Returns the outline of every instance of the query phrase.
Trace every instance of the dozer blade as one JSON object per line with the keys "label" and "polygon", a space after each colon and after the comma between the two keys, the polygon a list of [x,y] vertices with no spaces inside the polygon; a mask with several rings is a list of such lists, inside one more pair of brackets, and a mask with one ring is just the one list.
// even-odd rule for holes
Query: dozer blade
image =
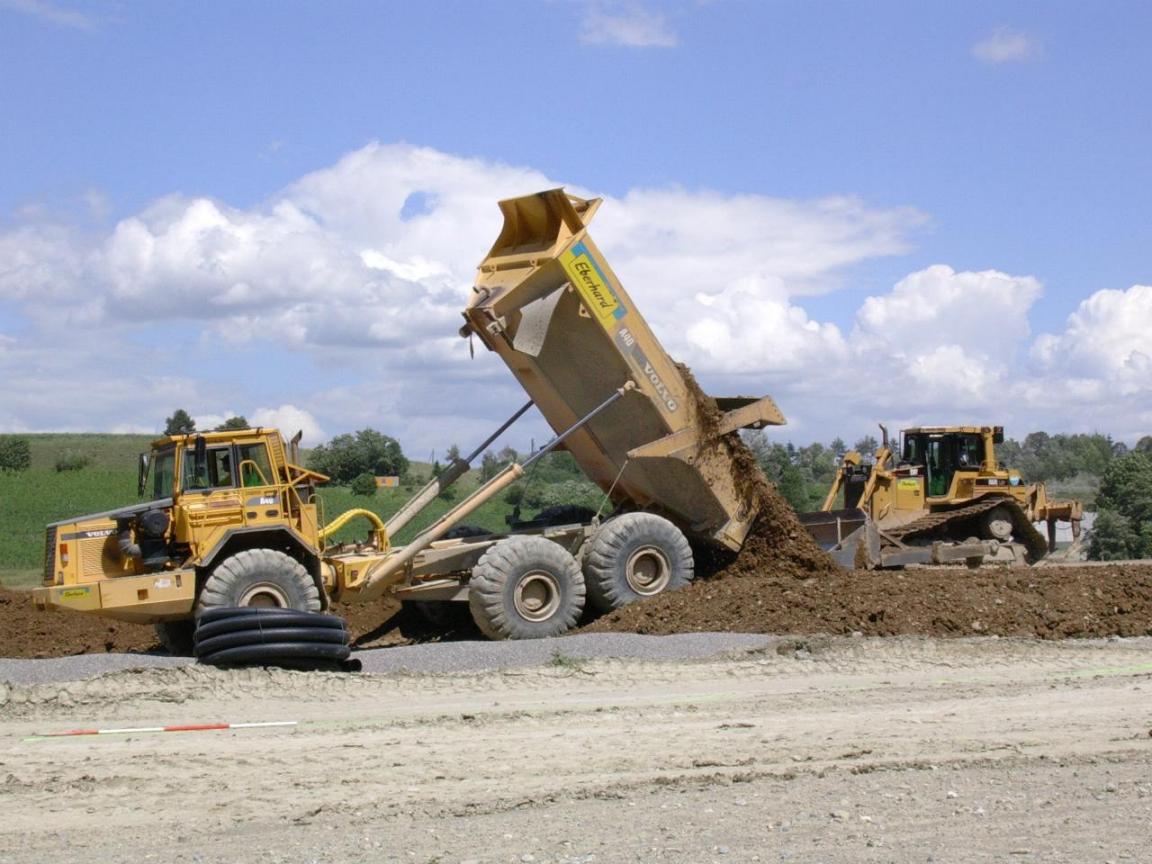
{"label": "dozer blade", "polygon": [[868,569],[881,565],[879,533],[864,510],[856,508],[798,514],[799,520],[820,546],[842,567],[849,569]]}

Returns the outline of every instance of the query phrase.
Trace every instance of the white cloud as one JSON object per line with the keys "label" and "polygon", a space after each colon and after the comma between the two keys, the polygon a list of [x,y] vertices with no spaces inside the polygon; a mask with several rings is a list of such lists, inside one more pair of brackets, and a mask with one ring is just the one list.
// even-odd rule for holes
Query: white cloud
{"label": "white cloud", "polygon": [[1043,334],[1037,339],[1032,351],[1033,357],[1047,370],[1103,379],[1128,387],[1152,391],[1152,341],[1148,338],[1152,326],[1152,285],[1135,285],[1125,291],[1113,290],[1098,291],[1082,302],[1074,313],[1069,316],[1066,330],[1060,334]]}
{"label": "white cloud", "polygon": [[328,437],[312,413],[292,404],[285,404],[274,408],[257,408],[248,419],[254,426],[277,427],[286,439],[290,439],[298,431],[303,431],[303,440],[314,444],[323,441]]}
{"label": "white cloud", "polygon": [[47,0],[0,0],[0,9],[6,9],[30,15],[55,25],[77,29],[90,30],[94,28],[95,24],[94,20],[86,14],[60,6]]}
{"label": "white cloud", "polygon": [[679,42],[678,37],[662,14],[649,8],[636,0],[594,0],[586,5],[581,26],[581,41],[591,44],[611,44],[632,47],[675,47]]}
{"label": "white cloud", "polygon": [[[838,327],[810,320],[802,308],[778,298],[782,293],[777,285],[767,284],[761,277],[751,276],[733,282],[719,292],[698,294],[693,300],[694,308],[682,343],[680,339],[671,340],[684,345],[683,356],[689,356],[700,372],[731,373],[766,373],[788,371],[798,372],[814,365],[841,362],[846,354],[846,345]],[[676,307],[682,309],[692,304],[684,303]]]}
{"label": "white cloud", "polygon": [[[166,197],[97,235],[35,218],[0,235],[0,430],[159,429],[165,416],[182,406],[205,426],[237,413],[318,444],[326,435],[372,426],[396,436],[420,459],[434,448],[477,442],[525,398],[503,363],[481,349],[474,360],[456,333],[476,265],[500,231],[498,199],[562,185],[532,168],[496,164],[409,145],[371,145],[295,182],[261,206],[244,209],[204,198]],[[1028,314],[1043,292],[1037,279],[993,270],[959,272],[940,264],[911,273],[837,323],[812,315],[810,298],[839,289],[855,264],[905,252],[927,218],[911,208],[878,208],[848,197],[810,201],[665,188],[632,190],[604,202],[591,232],[668,352],[691,365],[710,393],[773,394],[793,424],[781,437],[801,441],[867,429],[872,422],[999,422],[1019,430],[1098,428],[1126,435],[1152,416],[1146,328],[1152,317],[1152,287],[1098,293],[1084,302],[1062,331],[1031,339]],[[518,447],[547,434],[538,419],[510,440]]]}
{"label": "white cloud", "polygon": [[957,273],[946,265],[935,265],[904,277],[888,295],[867,298],[857,314],[855,338],[863,346],[880,346],[891,356],[915,356],[943,345],[956,344],[1002,365],[1007,363],[1029,333],[1028,312],[1042,292],[1042,285],[1033,277],[1017,277],[996,271]]}
{"label": "white cloud", "polygon": [[993,65],[1031,60],[1039,56],[1042,48],[1035,38],[1024,32],[1002,25],[972,46],[972,55],[981,61]]}

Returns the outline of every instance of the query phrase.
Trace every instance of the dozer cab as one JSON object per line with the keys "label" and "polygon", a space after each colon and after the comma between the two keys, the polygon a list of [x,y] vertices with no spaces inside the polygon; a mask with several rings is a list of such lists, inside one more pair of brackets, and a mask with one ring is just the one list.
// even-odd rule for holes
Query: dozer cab
{"label": "dozer cab", "polygon": [[[883,441],[875,454],[845,453],[820,512],[801,515],[801,520],[824,548],[845,566],[876,567],[949,562],[1036,564],[1056,549],[1056,523],[1070,522],[1075,543],[1079,541],[1082,503],[1050,500],[1042,483],[1027,484],[1017,471],[999,464],[995,446],[1003,442],[1002,426],[915,427],[903,430],[898,446],[890,445],[886,428],[881,426]],[[1047,523],[1047,539],[1033,526],[1035,522]]]}
{"label": "dozer cab", "polygon": [[[465,458],[455,460],[385,522],[370,510],[351,510],[324,524],[314,489],[327,478],[298,466],[298,437],[288,446],[272,428],[161,438],[141,465],[141,504],[48,526],[44,586],[34,591],[37,604],[155,625],[172,651],[189,650],[196,614],[211,607],[260,605],[322,611],[333,601],[366,602],[388,593],[431,612],[428,603],[466,602],[478,627],[493,639],[557,636],[576,624],[587,601],[602,611],[687,584],[694,575],[691,540],[739,550],[757,513],[732,452],[731,432],[785,422],[771,398],[729,397],[701,406],[702,397],[670,359],[588,234],[587,225],[600,203],[553,190],[499,202],[505,218],[498,240],[480,265],[461,335],[479,340],[504,361],[532,399]],[[462,524],[469,514],[523,476],[539,458],[563,446],[605,495],[599,513],[566,506],[491,534]],[[470,466],[503,432],[535,405],[557,435],[521,464],[510,464],[402,547],[391,541]],[[352,519],[366,519],[371,527],[362,543],[334,543],[335,533]]]}

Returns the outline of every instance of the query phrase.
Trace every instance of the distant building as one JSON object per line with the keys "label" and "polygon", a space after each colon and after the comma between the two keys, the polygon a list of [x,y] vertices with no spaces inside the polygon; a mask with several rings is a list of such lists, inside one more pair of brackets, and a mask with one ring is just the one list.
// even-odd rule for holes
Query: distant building
{"label": "distant building", "polygon": [[377,488],[397,488],[400,484],[400,476],[390,475],[388,476],[377,476],[374,478],[376,483]]}

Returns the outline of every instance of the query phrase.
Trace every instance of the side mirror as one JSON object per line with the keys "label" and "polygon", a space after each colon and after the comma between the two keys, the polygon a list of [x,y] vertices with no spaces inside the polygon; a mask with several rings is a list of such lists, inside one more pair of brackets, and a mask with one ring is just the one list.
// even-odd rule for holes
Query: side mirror
{"label": "side mirror", "polygon": [[140,453],[138,459],[138,497],[143,497],[145,493],[147,482],[150,463],[150,454],[146,453]]}
{"label": "side mirror", "polygon": [[997,426],[993,428],[993,444],[1001,444],[1004,440],[1004,434],[1003,427]]}

